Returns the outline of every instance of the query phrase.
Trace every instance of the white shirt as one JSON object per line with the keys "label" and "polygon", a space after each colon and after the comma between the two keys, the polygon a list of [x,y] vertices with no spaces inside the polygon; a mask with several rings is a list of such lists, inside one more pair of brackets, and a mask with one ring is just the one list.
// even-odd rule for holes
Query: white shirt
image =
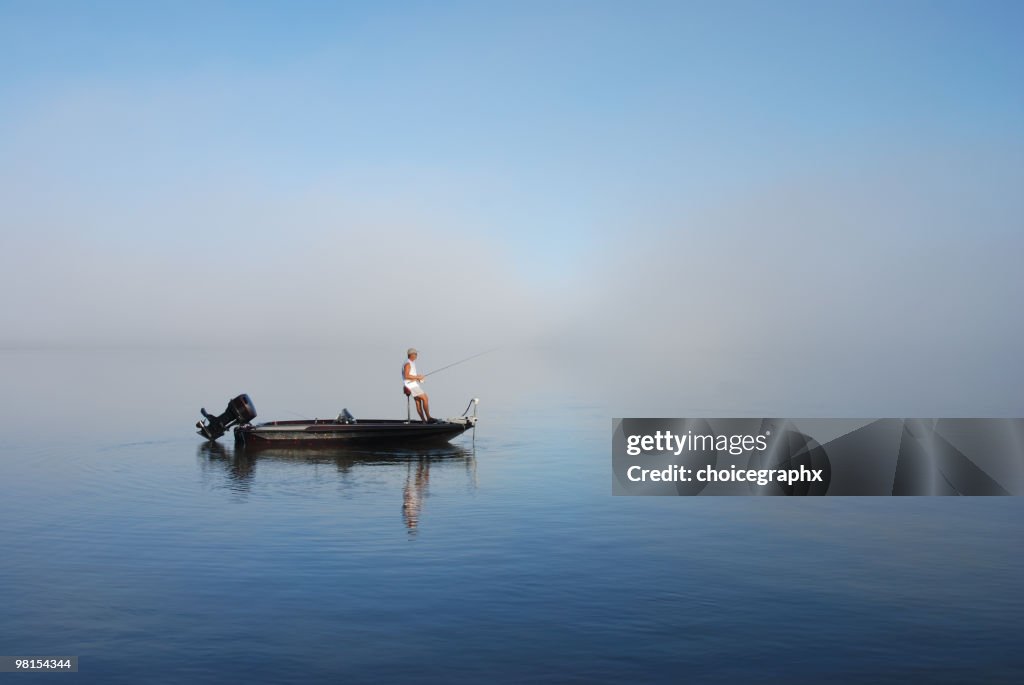
{"label": "white shirt", "polygon": [[[408,375],[413,376],[418,375],[415,364],[415,362],[408,358],[406,363],[407,363],[409,367]],[[402,373],[404,381],[404,386],[411,388],[418,383],[416,382],[418,381],[405,379],[405,365],[403,365],[403,371]]]}

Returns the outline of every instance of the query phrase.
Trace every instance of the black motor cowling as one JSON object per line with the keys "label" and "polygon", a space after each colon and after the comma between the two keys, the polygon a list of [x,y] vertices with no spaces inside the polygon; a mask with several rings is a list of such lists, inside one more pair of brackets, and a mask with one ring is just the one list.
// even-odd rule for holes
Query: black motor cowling
{"label": "black motor cowling", "polygon": [[206,418],[207,423],[197,422],[196,426],[199,434],[211,441],[215,441],[220,437],[231,427],[235,425],[243,425],[252,421],[257,415],[254,405],[247,394],[242,394],[229,401],[225,412],[218,416],[211,415],[202,407],[201,414]]}

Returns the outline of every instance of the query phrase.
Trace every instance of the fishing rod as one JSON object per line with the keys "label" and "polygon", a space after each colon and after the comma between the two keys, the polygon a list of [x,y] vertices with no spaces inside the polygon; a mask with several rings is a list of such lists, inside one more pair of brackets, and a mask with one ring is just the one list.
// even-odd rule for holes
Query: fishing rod
{"label": "fishing rod", "polygon": [[496,347],[474,355],[432,371],[430,373],[424,374],[424,378],[444,370],[463,363],[497,350],[501,348]]}

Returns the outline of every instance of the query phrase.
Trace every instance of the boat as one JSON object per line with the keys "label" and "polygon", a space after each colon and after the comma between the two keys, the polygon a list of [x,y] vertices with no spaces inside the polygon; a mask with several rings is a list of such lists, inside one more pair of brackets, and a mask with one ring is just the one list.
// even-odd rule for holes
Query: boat
{"label": "boat", "polygon": [[254,425],[248,424],[234,428],[235,443],[250,448],[265,446],[298,445],[316,447],[339,445],[396,445],[445,443],[475,426],[476,417],[467,416],[429,422],[377,419],[351,420],[341,417],[333,419],[295,420],[275,421]]}
{"label": "boat", "polygon": [[477,419],[476,412],[477,398],[472,399],[462,416],[428,422],[385,419],[357,419],[346,409],[334,419],[310,419],[275,421],[257,424],[251,423],[257,416],[254,404],[246,393],[230,400],[224,413],[218,416],[212,415],[202,408],[201,413],[206,420],[196,423],[197,433],[213,443],[232,428],[236,444],[251,448],[267,446],[307,446],[312,447],[358,445],[402,446],[407,445],[442,444],[476,426]]}

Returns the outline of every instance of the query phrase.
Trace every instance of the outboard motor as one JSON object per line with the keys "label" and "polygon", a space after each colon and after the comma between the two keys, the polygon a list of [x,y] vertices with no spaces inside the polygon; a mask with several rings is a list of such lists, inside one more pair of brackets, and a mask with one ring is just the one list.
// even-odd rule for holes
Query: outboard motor
{"label": "outboard motor", "polygon": [[210,415],[203,407],[200,413],[206,418],[207,423],[197,422],[198,433],[212,442],[218,439],[231,427],[235,425],[243,425],[252,421],[257,415],[254,405],[247,394],[242,394],[230,400],[224,413],[219,416]]}

